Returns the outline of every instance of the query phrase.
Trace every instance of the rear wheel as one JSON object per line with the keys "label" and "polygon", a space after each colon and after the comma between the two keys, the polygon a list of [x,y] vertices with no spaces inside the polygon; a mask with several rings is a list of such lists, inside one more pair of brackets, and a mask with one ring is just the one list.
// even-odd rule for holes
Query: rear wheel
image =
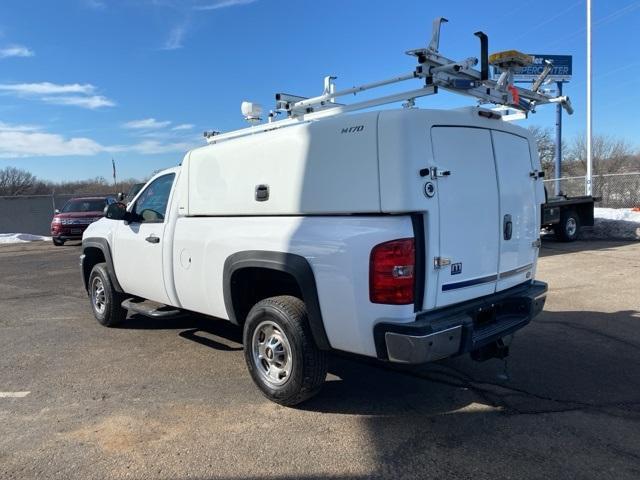
{"label": "rear wheel", "polygon": [[52,238],[53,244],[56,246],[60,246],[64,245],[65,241],[60,239]]}
{"label": "rear wheel", "polygon": [[277,296],[260,301],[250,311],[245,322],[243,338],[246,364],[253,380],[267,398],[282,405],[291,406],[301,403],[318,393],[324,382],[327,371],[326,353],[318,349],[313,340],[308,321],[305,303],[294,296]]}
{"label": "rear wheel", "polygon": [[564,242],[570,242],[575,241],[578,237],[580,226],[580,220],[578,214],[572,209],[561,214],[560,223],[555,226],[554,231],[557,239]]}
{"label": "rear wheel", "polygon": [[94,316],[101,325],[109,327],[115,326],[126,318],[127,310],[121,307],[121,303],[125,298],[123,294],[116,291],[113,286],[107,270],[106,263],[98,263],[93,268],[90,274],[88,285],[89,295]]}

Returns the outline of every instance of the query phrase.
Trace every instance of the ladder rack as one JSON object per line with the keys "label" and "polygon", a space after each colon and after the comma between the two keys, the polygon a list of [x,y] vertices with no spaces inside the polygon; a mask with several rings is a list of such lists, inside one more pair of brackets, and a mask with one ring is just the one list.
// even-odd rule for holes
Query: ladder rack
{"label": "ladder rack", "polygon": [[[552,66],[546,68],[530,89],[515,86],[513,80],[514,68],[531,63],[532,58],[517,51],[501,52],[488,57],[488,36],[482,32],[474,32],[480,41],[480,59],[472,57],[457,61],[445,57],[439,51],[440,30],[447,19],[439,17],[434,20],[431,40],[426,48],[410,50],[405,53],[415,57],[418,63],[414,70],[394,77],[342,90],[335,90],[334,77],[325,77],[323,94],[311,98],[307,98],[281,93],[276,94],[276,108],[271,112],[267,123],[222,134],[204,132],[208,143],[213,143],[275,129],[317,119],[392,103],[405,102],[404,107],[413,107],[415,99],[436,94],[439,88],[455,93],[475,98],[479,104],[494,104],[499,111],[516,110],[516,115],[503,115],[504,119],[527,117],[529,112],[534,113],[537,105],[559,103],[570,114],[574,113],[568,96],[551,96],[539,90]],[[422,87],[348,105],[335,103],[337,98],[412,80],[422,80]],[[497,81],[489,78],[489,63],[500,69],[501,74]],[[277,114],[286,114],[288,118],[281,120],[273,120]],[[480,62],[480,70],[473,69]]]}

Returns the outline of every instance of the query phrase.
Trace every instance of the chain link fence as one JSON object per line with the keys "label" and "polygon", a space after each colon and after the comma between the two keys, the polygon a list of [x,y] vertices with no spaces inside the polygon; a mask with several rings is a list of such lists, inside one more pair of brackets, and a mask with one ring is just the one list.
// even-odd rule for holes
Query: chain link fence
{"label": "chain link fence", "polygon": [[[593,196],[598,198],[595,206],[610,208],[629,208],[640,207],[640,172],[630,173],[614,174],[594,175],[592,178],[592,188]],[[565,195],[572,197],[585,195],[585,188],[586,176],[580,176],[578,177],[566,177],[560,179],[560,192]],[[550,196],[554,194],[556,179],[545,180],[545,185]]]}

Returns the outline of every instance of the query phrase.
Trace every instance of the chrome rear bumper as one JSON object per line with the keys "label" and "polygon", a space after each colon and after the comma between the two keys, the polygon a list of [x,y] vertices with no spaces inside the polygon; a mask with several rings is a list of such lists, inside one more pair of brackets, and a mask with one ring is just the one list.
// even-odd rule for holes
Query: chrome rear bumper
{"label": "chrome rear bumper", "polygon": [[393,362],[416,364],[430,362],[455,355],[459,352],[462,337],[463,327],[460,325],[437,332],[421,336],[406,335],[392,332],[386,332],[385,337],[387,349],[388,359]]}
{"label": "chrome rear bumper", "polygon": [[421,364],[478,350],[511,334],[527,325],[542,309],[546,299],[547,285],[542,282],[535,281],[522,284],[502,292],[459,304],[420,314],[413,323],[399,324],[384,323],[376,325],[374,333],[378,358],[404,364]]}

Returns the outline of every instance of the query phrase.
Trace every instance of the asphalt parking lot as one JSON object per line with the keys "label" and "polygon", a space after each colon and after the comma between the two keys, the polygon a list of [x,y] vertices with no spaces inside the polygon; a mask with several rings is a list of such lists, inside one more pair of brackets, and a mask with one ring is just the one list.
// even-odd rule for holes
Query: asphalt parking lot
{"label": "asphalt parking lot", "polygon": [[353,358],[333,356],[327,385],[318,397],[296,409],[282,407],[265,400],[252,383],[244,364],[239,330],[222,321],[197,317],[161,322],[133,316],[120,328],[106,329],[94,321],[78,275],[79,246],[54,247],[45,242],[0,246],[0,479],[118,479],[229,479],[502,478],[583,478],[640,479],[640,243],[586,242],[562,244],[549,241],[544,244],[537,277],[551,284],[545,312],[516,336],[507,365],[497,359],[478,364],[465,356],[413,370],[399,371]]}

